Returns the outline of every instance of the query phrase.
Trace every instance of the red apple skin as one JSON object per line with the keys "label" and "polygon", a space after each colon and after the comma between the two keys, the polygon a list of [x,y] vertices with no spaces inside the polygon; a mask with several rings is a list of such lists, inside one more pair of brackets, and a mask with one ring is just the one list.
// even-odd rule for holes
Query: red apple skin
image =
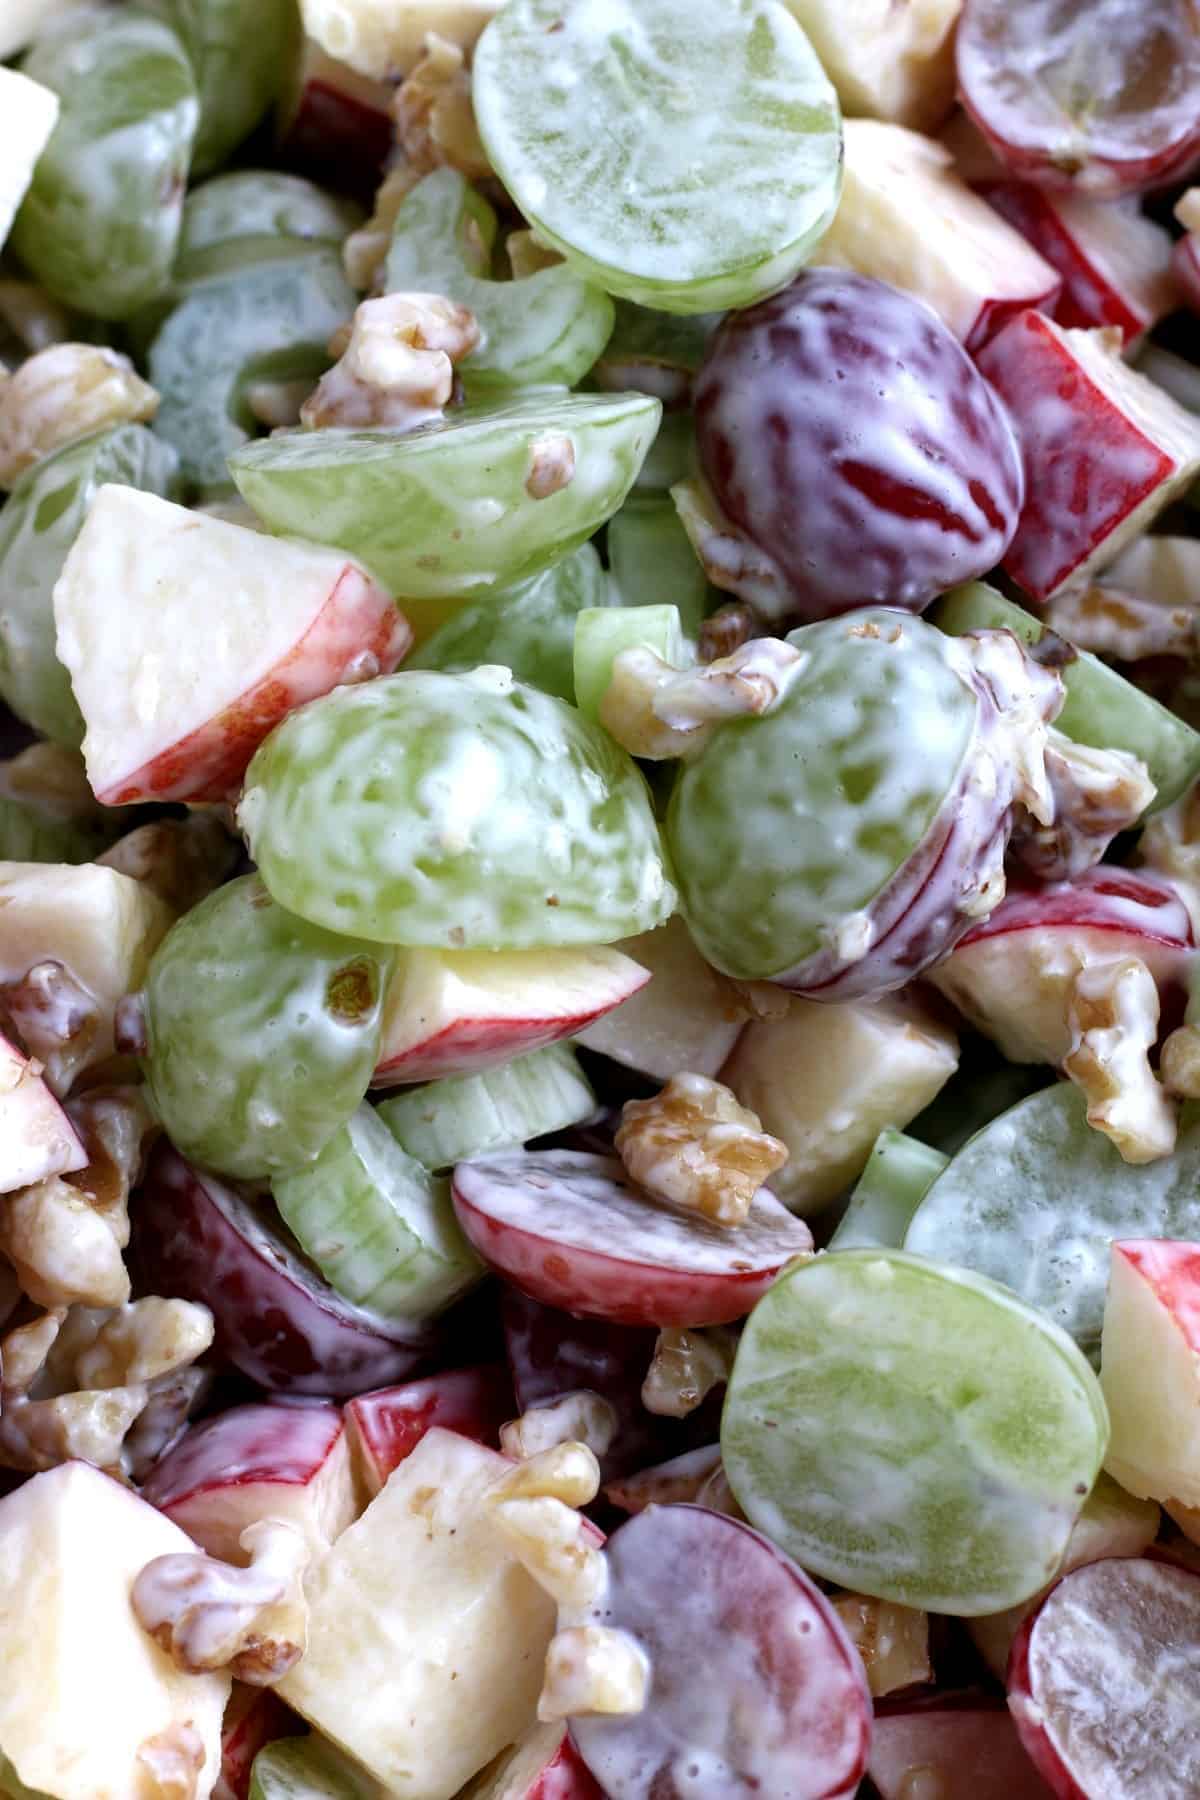
{"label": "red apple skin", "polygon": [[914,1788],[911,1777],[915,1770],[928,1771],[926,1778],[940,1800],[1050,1800],[1051,1793],[1023,1747],[1012,1720],[1001,1702],[992,1703],[977,1694],[964,1695],[942,1694],[927,1700],[877,1703],[868,1773],[883,1800],[915,1800],[920,1788]]}
{"label": "red apple skin", "polygon": [[436,1340],[428,1333],[387,1320],[343,1300],[285,1242],[241,1195],[216,1179],[192,1167],[164,1140],[151,1158],[134,1224],[138,1259],[152,1291],[200,1301],[214,1311],[216,1354],[260,1387],[281,1394],[339,1398],[414,1376],[429,1362]]}
{"label": "red apple skin", "polygon": [[221,1769],[212,1800],[248,1800],[253,1762],[259,1751],[269,1744],[301,1733],[304,1729],[302,1722],[270,1688],[253,1687],[235,1681],[223,1721]]}
{"label": "red apple skin", "polygon": [[553,1756],[518,1800],[605,1800],[604,1792],[581,1760],[570,1737],[564,1732],[563,1738]]}
{"label": "red apple skin", "polygon": [[1172,255],[1172,269],[1183,299],[1192,311],[1200,313],[1200,233],[1190,232],[1175,242]]}
{"label": "red apple skin", "polygon": [[114,806],[143,801],[221,802],[236,791],[256,749],[265,737],[291,710],[343,684],[393,672],[412,643],[412,629],[386,592],[354,565],[347,564],[318,615],[288,654],[267,675],[201,727],[167,747],[135,771],[103,787],[96,795],[103,805]]}
{"label": "red apple skin", "polygon": [[[1142,502],[1174,474],[1177,465],[1097,388],[1041,314],[1029,310],[1019,315],[978,354],[978,366],[1009,409],[1021,445],[1025,469],[1025,500],[1016,531],[1002,562],[1006,572],[1033,599],[1044,602]],[[1087,495],[1087,509],[1081,510],[1079,495]]]}
{"label": "red apple skin", "polygon": [[356,1396],[345,1407],[345,1418],[355,1460],[364,1485],[372,1497],[381,1490],[391,1473],[409,1456],[428,1431],[439,1426],[498,1450],[500,1427],[515,1415],[515,1402],[510,1378],[503,1367],[487,1365],[448,1371],[409,1383]]}
{"label": "red apple skin", "polygon": [[278,154],[282,165],[332,186],[369,198],[377,187],[393,145],[395,128],[390,109],[391,90],[331,58],[313,41],[305,39],[289,82],[277,127]]}
{"label": "red apple skin", "polygon": [[993,913],[964,936],[958,948],[1016,931],[1067,928],[1107,931],[1183,953],[1195,947],[1189,912],[1169,883],[1141,871],[1099,865],[1070,880],[1042,886],[1013,886]]}
{"label": "red apple skin", "polygon": [[1160,1239],[1122,1240],[1113,1246],[1114,1253],[1121,1256],[1150,1287],[1181,1332],[1191,1350],[1200,1354],[1200,1245],[1185,1241]]}
{"label": "red apple skin", "polygon": [[424,1082],[447,1076],[479,1072],[582,1032],[650,981],[649,972],[644,972],[644,979],[612,1001],[572,1016],[515,1018],[464,1018],[449,1024],[437,1034],[396,1055],[388,1056],[386,1044],[371,1081],[377,1089]]}

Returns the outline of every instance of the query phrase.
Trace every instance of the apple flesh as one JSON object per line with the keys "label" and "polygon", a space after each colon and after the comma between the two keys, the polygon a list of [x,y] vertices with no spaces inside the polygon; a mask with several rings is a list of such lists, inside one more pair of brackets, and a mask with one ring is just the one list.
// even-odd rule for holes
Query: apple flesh
{"label": "apple flesh", "polygon": [[407,949],[400,952],[385,1006],[381,1052],[372,1085],[384,1087],[477,1072],[582,1032],[648,985],[651,975],[629,956],[609,947],[498,952]]}
{"label": "apple flesh", "polygon": [[396,129],[391,113],[392,88],[385,82],[372,80],[330,55],[310,37],[301,40],[281,98],[276,123],[277,152],[284,167],[306,171],[325,182],[366,196],[377,186],[393,144]]}
{"label": "apple flesh", "polygon": [[101,804],[120,805],[140,800],[218,802],[230,797],[263,737],[292,709],[337,687],[394,670],[411,642],[410,628],[386,592],[341,552],[275,539],[130,488],[101,486],[54,590],[58,656],[66,666],[87,727],[83,748],[89,780]]}
{"label": "apple flesh", "polygon": [[[0,66],[0,249],[4,244],[33,175],[36,164],[56,125],[60,109],[59,97],[48,88],[17,71]],[[6,10],[5,19],[0,22],[0,46],[11,33]],[[0,50],[0,64],[10,51]]]}
{"label": "apple flesh", "polygon": [[1200,1245],[1182,1241],[1141,1239],[1113,1243],[1101,1348],[1102,1384],[1109,1409],[1112,1430],[1106,1468],[1131,1494],[1200,1507]]}
{"label": "apple flesh", "polygon": [[620,1007],[575,1034],[580,1044],[655,1080],[664,1081],[682,1070],[712,1078],[716,1076],[737,1041],[748,1015],[734,987],[701,956],[682,917],[677,914],[667,924],[616,946],[650,973],[649,985]]}
{"label": "apple flesh", "polygon": [[33,1063],[10,1041],[0,1034],[0,1193],[9,1193],[43,1179],[82,1169],[88,1161],[85,1149],[68,1118]]}
{"label": "apple flesh", "polygon": [[895,0],[788,0],[789,9],[805,30],[835,87],[845,113],[887,120],[924,130],[936,128],[953,105],[954,81],[953,35],[963,0],[923,0],[918,4],[895,4]]}
{"label": "apple flesh", "polygon": [[316,1553],[326,1550],[358,1515],[359,1506],[348,1436],[337,1406],[320,1404],[303,1407],[251,1404],[234,1408],[189,1429],[178,1443],[156,1464],[142,1490],[145,1498],[171,1519],[212,1556],[238,1565],[248,1560],[238,1541],[247,1527],[265,1518],[279,1518],[299,1529]]}
{"label": "apple flesh", "polygon": [[1027,239],[973,191],[954,170],[950,152],[934,140],[895,125],[872,119],[848,119],[844,126],[844,186],[833,225],[819,246],[815,260],[823,265],[849,268],[910,292],[930,305],[972,353],[1014,315],[1031,306],[1053,312],[1061,287],[1060,275]]}
{"label": "apple flesh", "polygon": [[1010,322],[980,351],[977,364],[1007,406],[1020,442],[1025,473],[1025,503],[1002,566],[1031,598],[1043,602],[1070,585],[1083,585],[1146,529],[1163,508],[1185,491],[1200,468],[1200,423],[1159,388],[1122,362],[1116,351],[1118,334],[1065,330],[1036,311],[1025,311]]}
{"label": "apple flesh", "polygon": [[217,1354],[262,1388],[287,1394],[338,1398],[415,1375],[433,1347],[429,1335],[351,1304],[334,1292],[253,1204],[222,1182],[192,1167],[164,1142],[151,1159],[134,1222],[134,1243],[152,1290],[205,1302],[214,1312]]}
{"label": "apple flesh", "polygon": [[783,1017],[750,1023],[720,1077],[744,1105],[759,1115],[764,1130],[785,1142],[790,1154],[788,1163],[771,1177],[772,1192],[790,1208],[809,1214],[826,1206],[862,1173],[881,1130],[904,1127],[930,1103],[958,1066],[958,1043],[954,1032],[909,995],[886,995],[879,999],[831,1003],[794,999]]}
{"label": "apple flesh", "polygon": [[457,1800],[606,1800],[603,1792],[579,1756],[562,1722],[536,1725],[521,1741],[506,1750],[463,1789]]}
{"label": "apple flesh", "polygon": [[487,1518],[485,1490],[512,1465],[492,1450],[435,1427],[390,1478],[383,1490],[305,1580],[310,1622],[306,1655],[278,1686],[282,1698],[367,1769],[398,1800],[450,1800],[468,1779],[532,1726],[556,1609],[548,1597],[504,1547]]}
{"label": "apple flesh", "polygon": [[299,1721],[270,1688],[253,1687],[235,1681],[222,1725],[220,1778],[214,1791],[214,1800],[249,1800],[253,1763],[260,1750],[269,1744],[296,1735],[302,1728]]}
{"label": "apple flesh", "polygon": [[1167,609],[1181,609],[1190,613],[1200,613],[1200,539],[1167,535],[1150,535],[1138,539],[1104,572],[1100,586],[1118,594],[1148,601]]}
{"label": "apple flesh", "polygon": [[498,1449],[500,1428],[515,1412],[511,1381],[503,1367],[483,1365],[447,1371],[416,1381],[356,1396],[345,1407],[345,1421],[351,1452],[361,1485],[372,1499],[381,1491],[393,1471],[407,1459],[429,1430],[438,1427]]}
{"label": "apple flesh", "polygon": [[420,57],[430,32],[468,52],[498,8],[500,0],[299,0],[304,31],[328,53],[370,79],[382,81],[408,72]]}
{"label": "apple flesh", "polygon": [[0,1501],[0,1745],[22,1787],[51,1800],[97,1800],[149,1793],[149,1776],[137,1753],[150,1740],[187,1725],[198,1735],[205,1756],[194,1789],[197,1800],[211,1796],[219,1772],[221,1721],[231,1685],[227,1673],[185,1674],[138,1624],[129,1601],[132,1584],[146,1563],[155,1557],[192,1551],[188,1537],[132,1491],[88,1464],[75,1461],[36,1476]]}
{"label": "apple flesh", "polygon": [[925,1704],[895,1704],[876,1713],[867,1772],[883,1800],[921,1800],[923,1787],[937,1800],[1050,1800],[1051,1793],[1026,1753],[1011,1719],[1003,1706],[965,1695],[959,1704],[951,1694]]}
{"label": "apple flesh", "polygon": [[57,15],[75,4],[75,0],[6,0],[0,20],[0,61],[7,61],[28,47],[41,29]]}

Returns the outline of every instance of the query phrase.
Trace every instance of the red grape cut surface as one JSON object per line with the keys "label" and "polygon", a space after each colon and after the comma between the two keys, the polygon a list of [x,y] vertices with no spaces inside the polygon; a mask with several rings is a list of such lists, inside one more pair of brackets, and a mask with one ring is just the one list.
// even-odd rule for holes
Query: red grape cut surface
{"label": "red grape cut surface", "polygon": [[703,470],[725,512],[779,567],[794,592],[796,616],[813,621],[875,602],[921,611],[937,594],[994,568],[1011,539],[1023,501],[1023,478],[1017,444],[1001,402],[950,331],[924,303],[876,279],[831,269],[813,269],[768,301],[728,316],[713,336],[695,388],[697,440]]}

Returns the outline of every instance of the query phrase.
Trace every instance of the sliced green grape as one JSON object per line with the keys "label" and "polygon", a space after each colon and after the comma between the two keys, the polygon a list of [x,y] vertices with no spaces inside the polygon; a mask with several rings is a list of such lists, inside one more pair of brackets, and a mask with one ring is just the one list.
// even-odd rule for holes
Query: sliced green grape
{"label": "sliced green grape", "polygon": [[593,373],[597,385],[617,391],[631,389],[656,395],[668,409],[689,404],[692,379],[701,366],[708,340],[722,315],[718,313],[682,315],[663,312],[618,299],[613,330]]}
{"label": "sliced green grape", "polygon": [[527,220],[580,272],[613,294],[665,311],[697,313],[747,304],[783,286],[803,264],[832,219],[840,191],[841,137],[837,97],[801,27],[773,0],[569,0],[510,0],[483,32],[474,57],[473,95],[477,122],[492,164]]}
{"label": "sliced green grape", "polygon": [[197,282],[171,312],[155,337],[149,353],[149,376],[162,398],[154,429],[179,453],[181,475],[189,490],[203,498],[229,492],[231,488],[227,457],[261,428],[248,405],[247,390],[254,381],[317,378],[331,364],[327,346],[332,333],[352,316],[356,300],[334,250],[316,248],[307,253]]}
{"label": "sliced green grape", "polygon": [[481,1279],[486,1271],[458,1227],[447,1181],[437,1177],[404,1149],[371,1107],[363,1104],[325,1145],[314,1162],[274,1178],[271,1191],[279,1212],[304,1250],[339,1294],[384,1316],[402,1321],[432,1318]]}
{"label": "sliced green grape", "polygon": [[514,590],[465,604],[406,659],[405,668],[462,672],[486,664],[508,667],[517,679],[571,704],[574,700],[574,636],[576,619],[583,610],[611,604],[611,589],[594,547],[585,545]]}
{"label": "sliced green grape", "polygon": [[684,634],[693,638],[718,599],[696,557],[671,498],[634,493],[607,525],[607,548],[610,567],[622,604],[632,608],[669,602],[678,608]]}
{"label": "sliced green grape", "polygon": [[807,1570],[860,1592],[951,1615],[976,1616],[1017,1604],[1051,1581],[1107,1449],[1109,1418],[1095,1375],[1070,1339],[996,1283],[898,1252],[867,1249],[830,1253],[786,1273],[757,1305],[741,1338],[727,1393],[721,1429],[722,1464],[747,1518]]}
{"label": "sliced green grape", "polygon": [[209,0],[151,0],[151,7],[177,31],[191,63],[199,95],[200,115],[193,156],[193,173],[201,176],[220,166],[261,119],[279,91],[292,24],[289,0]]}
{"label": "sliced green grape", "polygon": [[[1091,653],[1078,650],[1075,660],[1062,670],[1066,691],[1066,700],[1054,726],[1081,745],[1126,750],[1143,760],[1158,792],[1150,810],[1156,812],[1180,796],[1200,774],[1200,733]],[[938,603],[931,616],[943,631],[955,636],[982,629],[1009,629],[1023,642],[1036,645],[1048,628],[1039,620],[983,582],[973,582],[951,592]]]}
{"label": "sliced green grape", "polygon": [[190,281],[262,261],[296,255],[298,248],[319,244],[338,245],[361,220],[361,211],[354,203],[331,193],[296,175],[273,170],[245,169],[216,177],[190,193],[185,203],[175,274],[177,281]]}
{"label": "sliced green grape", "polygon": [[114,482],[168,497],[175,486],[176,456],[170,446],[141,426],[128,423],[72,443],[33,465],[19,478],[0,516],[0,694],[16,714],[52,740],[73,747],[81,743],[85,729],[66,670],[58,660],[52,599],[54,586],[99,486]]}
{"label": "sliced green grape", "polygon": [[1142,1166],[1126,1164],[1108,1139],[1088,1125],[1086,1098],[1071,1083],[1059,1083],[1025,1099],[976,1133],[934,1182],[913,1217],[903,1244],[908,1251],[984,1274],[1005,1285],[1068,1332],[1090,1356],[1098,1354],[1112,1240],[1144,1238],[1200,1239],[1200,1116],[1187,1109],[1173,1154]]}
{"label": "sliced green grape", "polygon": [[[660,412],[659,403],[639,395],[615,396],[542,391],[493,406],[470,408],[408,434],[345,430],[285,433],[245,447],[230,458],[230,469],[243,496],[273,530],[340,546],[363,561],[392,593],[419,598],[465,598],[512,586],[546,569],[590,537],[622,504],[653,438]],[[543,485],[542,474],[550,464],[566,479]]]}
{"label": "sliced green grape", "polygon": [[306,1736],[291,1738],[269,1744],[257,1753],[252,1767],[249,1800],[378,1800],[379,1786],[331,1744],[316,1732]]}
{"label": "sliced green grape", "polygon": [[879,1134],[867,1164],[852,1193],[846,1210],[828,1245],[831,1251],[874,1247],[900,1248],[916,1208],[938,1175],[948,1166],[949,1156],[890,1127]]}
{"label": "sliced green grape", "polygon": [[444,1078],[403,1092],[379,1104],[378,1116],[407,1153],[433,1169],[448,1169],[457,1163],[494,1150],[521,1147],[532,1140],[582,1122],[596,1113],[596,1097],[569,1045],[556,1043],[479,1073]]}
{"label": "sliced green grape", "polygon": [[150,962],[145,991],[146,1050],[142,1061],[152,1103],[171,1140],[183,1155],[219,1173],[246,1178],[269,1176],[312,1161],[362,1101],[379,1054],[383,998],[394,955],[380,945],[337,936],[290,915],[273,901],[257,876],[249,875],[223,886],[177,921]]}
{"label": "sliced green grape", "polygon": [[613,606],[581,612],[575,623],[574,672],[576,703],[587,718],[599,719],[601,701],[612,680],[614,661],[625,649],[648,648],[673,667],[682,667],[685,660],[684,640],[678,608],[673,605],[649,605],[641,606]]}
{"label": "sliced green grape", "polygon": [[177,245],[188,168],[200,111],[191,69],[179,37],[163,22],[124,6],[118,9],[70,11],[41,36],[23,65],[25,73],[57,92],[63,102],[59,123],[41,158],[12,230],[11,244],[24,264],[56,298],[90,316],[113,320],[127,319],[167,288]]}
{"label": "sliced green grape", "polygon": [[628,755],[570,706],[513,681],[508,670],[487,666],[471,674],[403,673],[339,690],[291,714],[262,744],[249,767],[238,817],[268,888],[285,907],[330,929],[413,946],[498,949],[611,942],[663,923],[675,904],[645,783]]}
{"label": "sliced green grape", "polygon": [[493,281],[478,272],[464,241],[467,224],[488,241],[495,235],[495,216],[459,173],[447,168],[428,175],[406,198],[398,215],[386,264],[385,285],[388,292],[411,290],[442,293],[472,310],[482,331],[482,343],[458,368],[468,398],[487,398],[523,386],[546,384],[574,386],[593,365],[606,344],[613,325],[613,304],[600,288],[585,281],[563,263],[517,281]]}

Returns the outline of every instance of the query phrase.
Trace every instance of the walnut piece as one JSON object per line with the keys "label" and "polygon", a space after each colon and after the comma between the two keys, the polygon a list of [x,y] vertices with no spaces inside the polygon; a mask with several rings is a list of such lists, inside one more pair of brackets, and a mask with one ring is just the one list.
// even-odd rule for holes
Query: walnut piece
{"label": "walnut piece", "polygon": [[648,1411],[659,1416],[682,1418],[695,1411],[714,1388],[727,1383],[737,1342],[730,1333],[720,1328],[707,1330],[666,1328],[659,1331],[652,1359],[641,1389],[642,1403]]}
{"label": "walnut piece", "polygon": [[861,1594],[847,1592],[833,1597],[831,1603],[863,1661],[872,1698],[879,1698],[907,1687],[934,1679],[929,1650],[929,1621],[927,1613]]}
{"label": "walnut piece", "polygon": [[1099,862],[1115,836],[1136,824],[1155,797],[1156,789],[1143,762],[1128,752],[1078,745],[1052,727],[1047,732],[1045,766],[1053,801],[1054,816],[1050,824],[1039,824],[1026,814],[1019,812],[1010,844],[1010,852],[1035,879],[1046,882],[1073,879]]}
{"label": "walnut piece", "polygon": [[343,245],[342,255],[345,272],[351,285],[360,291],[367,292],[378,287],[400,209],[404,201],[423,177],[423,172],[402,157],[393,162],[376,193],[372,216],[364,225],[348,235]]}
{"label": "walnut piece", "polygon": [[1077,648],[1130,663],[1156,656],[1192,658],[1197,642],[1195,614],[1190,608],[1166,603],[1107,584],[1103,578],[1098,583],[1065,592],[1046,602],[1046,623]]}
{"label": "walnut piece", "polygon": [[1168,1092],[1181,1098],[1200,1099],[1200,1027],[1185,1023],[1166,1038],[1160,1056],[1160,1075],[1164,1086]]}
{"label": "walnut piece", "polygon": [[1087,1121],[1111,1140],[1126,1163],[1141,1164],[1169,1155],[1175,1146],[1177,1122],[1174,1109],[1150,1067],[1149,1052],[1156,1041],[1160,1002],[1155,981],[1147,966],[1133,956],[1085,967],[1076,978],[1071,993],[1069,1020],[1073,1044],[1063,1063],[1064,1071],[1088,1099]]}
{"label": "walnut piece", "polygon": [[521,1417],[504,1425],[500,1433],[500,1445],[504,1454],[516,1461],[524,1461],[571,1441],[583,1443],[596,1457],[602,1457],[610,1447],[616,1432],[618,1421],[616,1410],[607,1399],[588,1389],[567,1392],[531,1406]]}
{"label": "walnut piece", "polygon": [[121,1305],[129,1298],[130,1284],[119,1244],[109,1226],[80,1191],[59,1177],[52,1177],[7,1196],[0,1214],[0,1250],[12,1263],[24,1292],[38,1305],[52,1308],[77,1304],[104,1307]]}
{"label": "walnut piece", "polygon": [[766,620],[779,620],[795,612],[795,601],[790,585],[775,561],[757,547],[725,514],[705,482],[697,475],[678,483],[670,491],[681,523],[697,557],[713,585],[751,603]]}
{"label": "walnut piece", "polygon": [[491,175],[491,166],[477,129],[471,97],[471,77],[463,48],[431,31],[426,35],[423,55],[398,88],[393,103],[398,141],[410,163],[423,174],[442,167],[452,167],[471,181]]}
{"label": "walnut piece", "polygon": [[550,1497],[572,1508],[590,1504],[599,1490],[599,1467],[596,1454],[581,1441],[567,1441],[538,1452],[508,1469],[486,1490],[489,1504],[518,1499]]}
{"label": "walnut piece", "polygon": [[30,356],[0,387],[0,487],[11,488],[22,472],[55,450],[101,429],[124,423],[151,420],[160,404],[156,391],[140,378],[128,358],[110,349],[78,343],[59,343]]}
{"label": "walnut piece", "polygon": [[33,965],[19,981],[0,984],[0,1006],[29,1054],[41,1064],[44,1077],[52,1092],[60,1099],[68,1094],[78,1073],[90,1061],[102,1022],[102,1011],[95,999],[60,962],[49,960]]}
{"label": "walnut piece", "polygon": [[548,433],[535,440],[530,447],[530,467],[524,484],[527,495],[536,500],[546,499],[566,488],[574,478],[576,463],[574,442],[566,433]]}
{"label": "walnut piece", "polygon": [[728,1088],[703,1076],[687,1073],[673,1076],[659,1093],[647,1100],[626,1102],[614,1144],[632,1180],[653,1197],[686,1212],[696,1213],[720,1226],[733,1227],[745,1222],[755,1195],[771,1173],[784,1166],[789,1154],[784,1143],[764,1132],[758,1116],[740,1104]]}
{"label": "walnut piece", "polygon": [[505,241],[505,250],[513,279],[519,280],[561,263],[563,259],[558,251],[543,243],[535,230],[525,227],[509,233]]}
{"label": "walnut piece", "polygon": [[1174,215],[1187,232],[1200,232],[1200,187],[1193,186],[1186,189],[1174,205]]}
{"label": "walnut piece", "polygon": [[239,845],[215,816],[193,812],[183,819],[162,819],[140,826],[117,841],[96,861],[140,881],[177,912],[184,913],[218,887],[232,870],[239,854]]}
{"label": "walnut piece", "polygon": [[98,1389],[153,1382],[191,1364],[212,1345],[214,1333],[213,1315],[208,1307],[178,1298],[145,1297],[121,1307],[102,1321],[89,1345],[79,1353],[76,1366],[80,1385]]}
{"label": "walnut piece", "polygon": [[582,1715],[632,1715],[642,1711],[646,1703],[650,1672],[648,1659],[636,1640],[625,1631],[587,1624],[558,1631],[547,1648],[543,1684],[538,1704],[538,1719],[544,1722]]}
{"label": "walnut piece", "polygon": [[698,639],[698,655],[701,663],[707,664],[729,656],[757,636],[761,635],[761,621],[754,607],[744,601],[735,601],[724,604],[702,621]]}
{"label": "walnut piece", "polygon": [[607,1577],[603,1553],[597,1546],[597,1531],[573,1507],[554,1497],[502,1499],[491,1504],[491,1522],[508,1549],[557,1605],[574,1609],[588,1606],[600,1596]]}
{"label": "walnut piece", "polygon": [[727,657],[688,669],[675,669],[648,647],[632,647],[621,652],[614,661],[610,682],[600,701],[600,719],[612,737],[635,756],[657,760],[693,755],[702,750],[717,725],[732,718],[763,715],[779,703],[792,680],[801,672],[807,660],[805,653],[777,639],[766,637],[747,642]]}
{"label": "walnut piece", "polygon": [[720,1445],[714,1444],[676,1456],[665,1463],[605,1482],[604,1498],[622,1511],[632,1515],[646,1510],[649,1506],[695,1502],[711,1478],[721,1467]]}
{"label": "walnut piece", "polygon": [[329,348],[340,360],[327,372],[301,410],[301,422],[308,430],[336,426],[381,426],[405,432],[440,417],[453,391],[454,365],[477,346],[480,336],[478,324],[469,310],[436,294],[398,293],[360,303],[352,323],[335,337]]}
{"label": "walnut piece", "polygon": [[1186,905],[1195,933],[1200,934],[1200,781],[1170,806],[1161,810],[1149,820],[1140,837],[1138,847],[1141,863],[1167,878]]}
{"label": "walnut piece", "polygon": [[[1000,629],[966,634],[956,642],[965,647],[972,669],[996,712],[988,730],[982,734],[971,781],[1023,806],[1039,825],[1053,824],[1055,802],[1045,761],[1049,727],[1061,710],[1066,695],[1061,673],[1035,660],[1011,631]],[[988,894],[986,910],[990,912],[1003,896],[1002,885],[999,894]]]}
{"label": "walnut piece", "polygon": [[133,1585],[132,1604],[140,1624],[183,1671],[193,1673],[230,1668],[235,1678],[256,1686],[272,1685],[293,1668],[303,1654],[307,1635],[307,1607],[301,1581],[311,1550],[301,1531],[282,1521],[270,1518],[254,1522],[240,1535],[239,1546],[251,1554],[248,1566],[236,1567],[200,1552],[172,1554],[155,1559],[144,1567]]}
{"label": "walnut piece", "polygon": [[196,1800],[199,1790],[199,1778],[205,1759],[204,1741],[190,1723],[176,1721],[161,1733],[143,1743],[138,1749],[137,1760],[146,1772],[147,1780],[138,1791],[147,1800]]}

